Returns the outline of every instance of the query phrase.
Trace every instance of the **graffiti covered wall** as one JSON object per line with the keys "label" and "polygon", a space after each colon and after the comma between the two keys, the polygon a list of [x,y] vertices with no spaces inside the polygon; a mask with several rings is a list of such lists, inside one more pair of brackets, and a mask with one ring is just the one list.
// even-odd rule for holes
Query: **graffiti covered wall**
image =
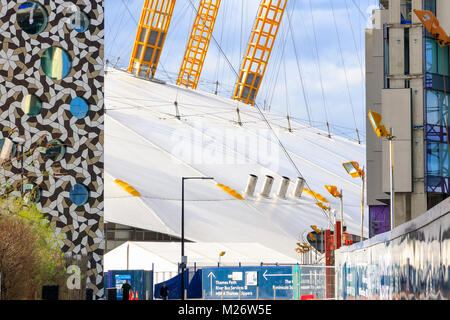
{"label": "graffiti covered wall", "polygon": [[404,299],[415,300],[434,299],[432,300],[450,299],[450,198],[449,198],[416,219],[402,225],[389,232],[381,234],[362,243],[356,244],[350,247],[344,247],[336,251],[336,283],[338,299],[367,299],[398,300]]}

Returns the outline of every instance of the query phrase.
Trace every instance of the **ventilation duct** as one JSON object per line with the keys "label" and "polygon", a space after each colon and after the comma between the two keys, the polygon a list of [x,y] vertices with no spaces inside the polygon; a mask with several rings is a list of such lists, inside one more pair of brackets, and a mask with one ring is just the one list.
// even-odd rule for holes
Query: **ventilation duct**
{"label": "ventilation duct", "polygon": [[285,200],[286,196],[290,182],[290,179],[287,177],[282,177],[282,178],[279,189],[277,196],[278,197]]}
{"label": "ventilation duct", "polygon": [[273,185],[274,180],[275,179],[271,176],[266,175],[266,177],[262,191],[260,194],[262,197],[269,198],[270,193]]}
{"label": "ventilation duct", "polygon": [[256,175],[250,174],[248,181],[247,187],[245,191],[245,196],[252,197],[254,196],[255,188],[256,188],[256,184],[258,180],[258,178]]}
{"label": "ventilation duct", "polygon": [[306,182],[304,178],[298,177],[293,195],[296,198],[300,199]]}

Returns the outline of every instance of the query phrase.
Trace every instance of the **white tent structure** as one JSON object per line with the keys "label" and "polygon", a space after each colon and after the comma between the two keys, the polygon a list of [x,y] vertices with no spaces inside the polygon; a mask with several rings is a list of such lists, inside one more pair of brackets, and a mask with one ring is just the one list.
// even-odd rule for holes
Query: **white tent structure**
{"label": "white tent structure", "polygon": [[[189,241],[224,243],[234,242],[257,243],[279,253],[298,260],[298,255],[294,250],[297,242],[304,242],[313,225],[327,230],[329,223],[327,213],[316,205],[317,199],[304,192],[300,199],[292,195],[297,178],[301,175],[308,183],[305,187],[325,196],[329,202],[324,204],[339,211],[339,201],[328,194],[323,185],[334,185],[343,190],[344,200],[344,220],[348,232],[359,235],[361,222],[360,200],[361,192],[361,180],[349,177],[341,163],[348,161],[358,161],[362,166],[365,162],[365,146],[338,136],[328,138],[325,132],[291,120],[291,133],[285,117],[263,111],[271,126],[267,125],[257,108],[207,93],[185,89],[177,86],[140,79],[120,70],[108,69],[105,81],[105,104],[107,109],[105,117],[105,221],[181,237],[181,177],[213,177],[214,181],[185,181],[185,236]],[[258,177],[255,193],[240,200],[216,186],[220,183],[244,195],[250,173]],[[267,198],[260,195],[266,175],[274,177],[273,186]],[[286,198],[279,198],[277,194],[283,176],[290,178]],[[122,180],[139,192],[140,196],[134,196],[115,183],[115,179]],[[366,209],[365,232],[367,236],[368,213]],[[278,137],[285,149],[281,148]]]}
{"label": "white tent structure", "polygon": [[[206,243],[185,243],[185,253],[188,258],[188,265],[192,270],[193,268],[212,267],[217,266],[219,262],[221,267],[231,266],[235,267],[240,266],[258,266],[262,263],[267,264],[292,265],[297,263],[297,260],[270,249],[258,243],[219,243],[210,242]],[[105,271],[114,270],[154,270],[155,282],[156,283],[169,279],[178,273],[178,264],[180,261],[180,243],[168,242],[127,242],[107,253],[104,258],[104,267]],[[226,252],[223,256],[219,258],[219,252]]]}

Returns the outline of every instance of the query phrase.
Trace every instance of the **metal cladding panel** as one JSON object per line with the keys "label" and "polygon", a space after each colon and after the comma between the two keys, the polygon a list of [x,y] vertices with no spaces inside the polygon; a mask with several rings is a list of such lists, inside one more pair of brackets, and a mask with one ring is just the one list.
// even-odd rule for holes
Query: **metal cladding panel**
{"label": "metal cladding panel", "polygon": [[[411,89],[382,89],[382,115],[383,121],[388,131],[391,127],[396,138],[393,143],[394,147],[394,192],[412,192],[412,156],[411,143],[412,139],[411,110]],[[390,192],[390,171],[389,167],[390,165],[389,142],[384,140],[382,144],[382,158],[383,162],[382,169],[382,184],[383,192]]]}
{"label": "metal cladding panel", "polygon": [[450,198],[449,198],[419,217],[396,228],[391,232],[381,234],[365,242],[342,248],[336,252],[337,292],[337,298],[342,300],[351,299],[405,300],[450,300]]}
{"label": "metal cladding panel", "polygon": [[[0,63],[0,139],[8,136],[24,138],[23,157],[15,158],[2,168],[0,186],[21,180],[21,171],[29,183],[39,186],[43,192],[37,206],[51,223],[55,225],[56,233],[66,235],[62,251],[69,255],[88,256],[87,274],[83,275],[89,289],[93,289],[96,299],[103,297],[103,253],[104,249],[103,218],[103,166],[104,74],[103,70],[104,42],[104,9],[102,0],[80,1],[48,0],[38,1],[48,15],[48,20],[39,34],[27,34],[23,26],[18,23],[18,9],[27,5],[25,1],[0,0]],[[37,96],[43,105],[39,115],[34,116],[26,113],[21,104],[25,97],[31,94]],[[88,191],[89,197],[86,203],[77,206],[69,195],[75,184],[82,184]],[[84,118],[72,113],[72,101],[81,97],[88,106]],[[89,24],[80,27],[68,23],[70,17],[80,12],[88,16]],[[65,145],[65,154],[58,158],[51,156],[51,152],[56,151],[49,142],[57,140]],[[11,194],[15,196],[22,194],[18,188]],[[41,149],[54,150],[47,153]]]}
{"label": "metal cladding panel", "polygon": [[[380,30],[372,29],[366,31],[366,77],[367,81],[366,92],[366,113],[372,110],[381,114],[381,92],[384,86],[384,82],[383,33],[383,29]],[[382,152],[382,141],[376,135],[372,129],[369,118],[366,116],[366,141],[367,145],[366,152],[367,162],[366,166],[367,178],[367,205],[380,205],[383,204],[377,200],[382,199],[388,199],[388,196],[382,192]]]}

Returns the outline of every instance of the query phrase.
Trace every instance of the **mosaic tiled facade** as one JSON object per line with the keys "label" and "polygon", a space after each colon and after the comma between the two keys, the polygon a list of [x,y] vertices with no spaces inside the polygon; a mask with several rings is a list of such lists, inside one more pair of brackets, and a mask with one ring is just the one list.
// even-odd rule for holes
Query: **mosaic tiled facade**
{"label": "mosaic tiled facade", "polygon": [[[104,248],[103,233],[103,121],[104,117],[103,82],[104,19],[103,0],[37,0],[33,1],[19,0],[0,0],[0,138],[11,137],[19,137],[24,139],[23,150],[23,173],[20,157],[3,166],[1,176],[2,182],[20,181],[22,176],[27,177],[27,182],[35,184],[41,191],[41,197],[37,205],[56,227],[57,232],[65,234],[63,251],[76,255],[87,255],[89,258],[87,278],[87,287],[93,289],[96,298],[103,297],[103,252]],[[41,63],[41,57],[49,47],[57,47],[62,49],[70,56],[71,66],[69,73],[62,80],[54,80],[44,73]],[[17,20],[17,10],[26,3],[36,3],[42,5],[48,15],[45,29],[38,34],[28,34],[22,29]],[[23,111],[22,102],[26,96],[31,94],[39,98],[42,103],[41,111],[35,116],[29,116]],[[70,195],[70,191],[76,183],[85,186],[89,192],[89,198],[85,204],[77,205]],[[72,27],[70,17],[74,10],[79,10],[87,16],[89,23],[88,29],[82,32]],[[56,139],[65,144],[66,151],[62,159],[55,161],[45,152],[49,149],[49,142]],[[80,118],[75,117],[70,105],[73,99],[82,97],[89,106],[87,114]],[[29,23],[35,22],[36,17],[30,17]],[[14,192],[20,194],[21,187]]]}

